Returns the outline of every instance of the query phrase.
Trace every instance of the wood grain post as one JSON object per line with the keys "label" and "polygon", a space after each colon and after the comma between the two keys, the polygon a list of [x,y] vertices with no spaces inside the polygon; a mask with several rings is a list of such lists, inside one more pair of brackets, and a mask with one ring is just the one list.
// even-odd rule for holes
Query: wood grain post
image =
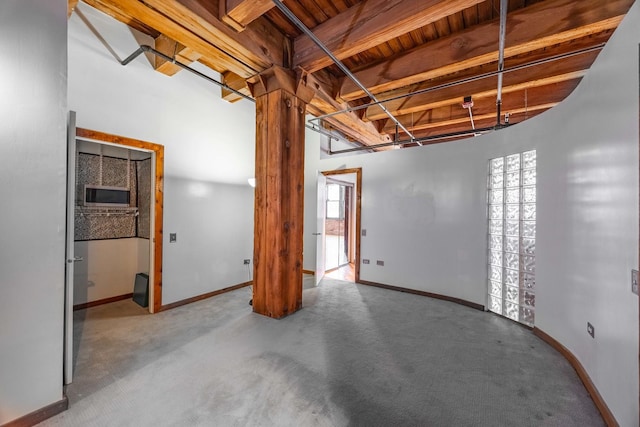
{"label": "wood grain post", "polygon": [[256,139],[254,239],[253,311],[274,318],[282,318],[300,309],[302,302],[302,257],[303,247],[304,157],[305,109],[313,94],[302,79],[297,79],[294,73],[279,67],[273,67],[248,80],[248,84],[256,100]]}

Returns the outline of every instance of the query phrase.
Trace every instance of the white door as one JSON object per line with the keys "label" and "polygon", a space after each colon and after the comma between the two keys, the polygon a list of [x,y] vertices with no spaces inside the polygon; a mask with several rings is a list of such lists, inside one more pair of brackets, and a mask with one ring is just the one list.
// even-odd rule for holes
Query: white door
{"label": "white door", "polygon": [[326,178],[322,173],[318,172],[317,183],[317,215],[316,236],[316,260],[315,283],[317,285],[323,277],[325,273],[325,228],[326,206]]}
{"label": "white door", "polygon": [[74,111],[69,111],[68,132],[67,169],[67,202],[66,225],[66,257],[65,280],[64,348],[64,363],[63,368],[64,380],[64,384],[70,384],[72,381],[73,367],[73,294],[74,262],[83,260],[80,257],[76,258],[74,252],[74,231],[75,195],[76,133],[76,115]]}

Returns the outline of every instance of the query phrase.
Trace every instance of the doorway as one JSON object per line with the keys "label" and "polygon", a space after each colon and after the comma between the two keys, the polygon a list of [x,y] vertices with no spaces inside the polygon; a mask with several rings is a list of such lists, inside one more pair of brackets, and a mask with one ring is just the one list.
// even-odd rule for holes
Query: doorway
{"label": "doorway", "polygon": [[82,139],[99,143],[104,143],[118,146],[127,147],[151,153],[154,165],[152,174],[154,178],[153,183],[151,207],[150,248],[149,295],[149,311],[153,313],[161,311],[162,303],[162,230],[163,208],[163,184],[164,146],[148,142],[81,128],[76,128],[76,137]]}
{"label": "doorway", "polygon": [[[128,149],[146,153],[148,181],[145,192],[148,197],[144,214],[148,217],[146,230],[148,241],[145,248],[138,245],[138,251],[146,253],[146,262],[148,266],[148,288],[147,292],[149,312],[154,313],[160,311],[162,306],[161,286],[162,282],[162,233],[163,211],[163,175],[164,147],[160,145],[82,128],[75,128],[75,112],[70,112],[68,125],[67,228],[66,246],[67,256],[66,268],[65,303],[64,364],[63,368],[64,384],[72,383],[74,360],[77,352],[74,348],[73,329],[74,329],[73,314],[75,264],[82,261],[82,257],[75,254],[75,223],[76,203],[79,197],[76,183],[76,146],[78,140],[105,145],[129,152]],[[99,214],[109,218],[117,213],[122,220],[134,212],[131,207],[120,209],[111,211],[107,209]],[[137,174],[132,178],[130,165],[126,164],[126,180],[138,178]],[[119,205],[131,204],[131,194],[124,196],[127,202],[116,201]],[[110,199],[126,190],[118,187],[116,193],[108,191]],[[113,190],[99,185],[94,191]],[[99,162],[97,166],[102,176],[103,163]],[[94,205],[102,208],[101,203],[91,200]],[[131,289],[134,284],[134,277],[131,277]],[[137,216],[141,213],[137,211],[132,214]],[[108,203],[114,203],[112,198]]]}
{"label": "doorway", "polygon": [[150,254],[152,250],[150,243],[152,186],[152,153],[128,147],[85,140],[78,138],[76,142],[75,158],[74,253],[81,261],[76,263],[74,268],[73,301],[74,311],[121,300],[132,300],[134,277],[138,280],[139,288],[134,299],[148,311],[148,294],[145,284],[150,272]]}
{"label": "doorway", "polygon": [[327,277],[350,282],[357,282],[359,278],[360,221],[361,179],[361,169],[352,169],[322,172],[326,180],[324,195],[324,232],[322,236],[324,243],[324,268]]}

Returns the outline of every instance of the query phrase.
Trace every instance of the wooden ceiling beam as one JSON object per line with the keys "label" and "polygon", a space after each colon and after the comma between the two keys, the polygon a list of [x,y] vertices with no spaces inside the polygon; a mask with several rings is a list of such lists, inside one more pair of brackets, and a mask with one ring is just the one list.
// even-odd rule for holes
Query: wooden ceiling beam
{"label": "wooden ceiling beam", "polygon": [[[575,56],[549,63],[503,74],[503,93],[513,92],[526,88],[534,87],[564,81],[583,76],[597,56],[597,52]],[[484,97],[494,97],[497,93],[497,76],[492,77],[417,95],[388,102],[383,105],[394,115],[406,115],[459,102],[466,96],[473,96],[475,100]],[[367,108],[365,116],[367,120],[377,120],[384,119],[388,116],[377,106],[372,106]]]}
{"label": "wooden ceiling beam", "polygon": [[[497,61],[467,69],[435,79],[421,82],[405,87],[382,93],[377,95],[377,99],[382,100],[405,96],[395,101],[390,101],[384,104],[396,114],[406,114],[426,109],[425,105],[432,101],[419,99],[420,95],[415,95],[416,99],[412,103],[408,94],[442,85],[449,84],[476,76],[495,72],[497,68]],[[554,56],[565,55],[598,45],[604,45],[613,32],[609,30],[603,32],[566,43],[509,58],[505,62],[505,67],[507,71],[512,68],[527,65]],[[599,49],[579,55],[575,55],[573,60],[568,56],[563,59],[550,62],[542,66],[531,66],[532,71],[538,67],[538,71],[531,72],[539,73],[542,69],[544,74],[538,75],[537,78],[588,69],[597,56]],[[471,95],[475,95],[476,91],[491,90],[491,87],[485,86],[478,89],[470,86],[457,85],[462,88],[457,92],[451,87],[451,97],[461,97]],[[369,108],[363,115],[363,120],[379,120],[388,117],[377,108]],[[518,72],[514,71],[505,73],[511,85],[517,83],[514,76],[509,75]],[[353,106],[363,103],[364,98],[349,103]],[[493,78],[493,87],[497,89],[497,81]],[[492,81],[488,77],[486,81]],[[529,77],[524,75],[524,79]],[[441,89],[441,91],[450,89]]]}
{"label": "wooden ceiling beam", "polygon": [[[573,91],[581,79],[579,77],[567,81],[542,85],[505,93],[503,96],[501,109],[503,113],[515,114],[548,109],[556,105]],[[401,116],[397,118],[412,132],[428,129],[456,125],[462,123],[466,123],[471,127],[468,109],[462,107],[462,99],[453,104],[424,111],[413,116]],[[494,98],[473,98],[474,104],[472,111],[474,121],[490,119],[496,120],[496,103]],[[396,128],[390,124],[383,129],[384,133],[394,133]]]}
{"label": "wooden ceiling beam", "polygon": [[136,30],[155,38],[159,36],[161,32],[154,28],[148,26],[133,17],[129,14],[122,12],[117,2],[111,3],[107,3],[100,0],[83,0],[84,3],[104,13]]}
{"label": "wooden ceiling beam", "polygon": [[284,35],[264,18],[255,21],[241,33],[235,32],[220,20],[217,16],[217,11],[211,11],[211,5],[205,0],[144,0],[145,4],[176,22],[181,24],[184,28],[200,37],[253,70],[253,75],[274,65],[283,66],[289,65],[288,50],[286,46],[288,41]]}
{"label": "wooden ceiling beam", "polygon": [[136,0],[83,0],[94,7],[106,13],[110,10],[116,10],[118,14],[110,16],[128,25],[132,20],[143,22],[145,26],[152,27],[156,35],[160,35],[156,29],[162,29],[162,33],[183,45],[192,49],[200,54],[209,58],[223,68],[248,77],[255,74],[252,68],[240,63],[235,59],[221,51],[197,35],[187,30],[179,24],[159,13],[149,8]]}
{"label": "wooden ceiling beam", "polygon": [[[413,134],[417,138],[421,138],[437,136],[449,133],[472,130],[470,122],[460,124],[431,128],[417,131]],[[527,119],[530,119],[546,111],[546,109],[537,109],[539,110],[515,113],[510,116],[510,125],[515,125]],[[491,127],[496,124],[495,117],[492,118],[475,120],[475,125],[476,129],[481,128]],[[435,143],[447,142],[462,139],[473,137],[474,136],[469,135],[467,136],[463,136],[444,139],[440,139],[432,141],[426,141],[422,142],[423,145],[427,145]]]}
{"label": "wooden ceiling beam", "polygon": [[221,20],[234,29],[239,32],[244,31],[249,24],[274,7],[276,7],[272,0],[219,0],[219,6],[220,10],[219,15]]}
{"label": "wooden ceiling beam", "polygon": [[[228,71],[221,74],[222,82],[235,90],[240,92],[248,96],[251,96],[251,93],[246,83],[245,79],[231,72]],[[233,103],[243,99],[241,96],[224,88],[221,88],[222,98],[227,101]]]}
{"label": "wooden ceiling beam", "polygon": [[[164,54],[186,65],[188,65],[197,60],[202,56],[199,53],[190,48],[189,48],[162,34],[155,39],[155,49]],[[154,65],[155,70],[166,75],[171,76],[183,69],[179,66],[158,56],[154,56]]]}
{"label": "wooden ceiling beam", "polygon": [[[384,62],[355,73],[356,77],[370,90],[375,93],[384,92],[498,60],[498,50],[499,19],[489,23],[479,25],[423,45]],[[547,0],[509,14],[507,21],[505,58],[529,52],[611,29],[615,29],[632,4],[634,0],[612,0],[605,2],[598,0],[584,0],[577,2],[570,0]],[[346,100],[353,100],[363,96],[363,92],[351,80],[345,79],[339,95]]]}
{"label": "wooden ceiling beam", "polygon": [[[322,41],[337,58],[342,59],[359,53],[443,18],[453,13],[475,5],[485,0],[371,0],[358,3],[343,12],[313,28],[314,35]],[[314,72],[332,64],[332,60],[306,35],[301,35],[294,42],[294,67],[300,67],[309,72]]]}
{"label": "wooden ceiling beam", "polygon": [[[347,113],[325,119],[325,122],[341,132],[348,137],[356,141],[365,145],[372,145],[384,143],[390,141],[390,137],[379,132],[373,123],[368,123],[361,120],[359,116],[354,113]],[[335,83],[333,78],[327,73],[322,70],[311,75],[307,75],[307,85],[315,91],[315,96],[307,106],[307,111],[311,114],[317,116],[329,113],[346,108],[347,103],[336,101],[332,88]]]}
{"label": "wooden ceiling beam", "polygon": [[249,77],[272,65],[288,61],[285,37],[266,21],[258,23],[254,21],[255,29],[248,29],[242,33],[237,33],[220,21],[198,0],[147,0],[143,3],[136,0],[89,0],[102,9],[116,9],[119,13],[118,19],[125,23],[129,20],[135,20],[156,29],[185,46],[220,64],[219,68],[224,68],[244,77]]}
{"label": "wooden ceiling beam", "polygon": [[79,0],[68,0],[68,10],[67,17],[70,18],[77,5],[78,1]]}

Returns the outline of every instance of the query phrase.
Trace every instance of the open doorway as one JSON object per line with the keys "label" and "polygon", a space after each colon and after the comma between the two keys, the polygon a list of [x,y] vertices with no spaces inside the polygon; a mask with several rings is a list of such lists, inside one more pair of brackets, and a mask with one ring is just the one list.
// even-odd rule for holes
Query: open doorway
{"label": "open doorway", "polygon": [[148,142],[91,130],[80,128],[76,128],[76,138],[81,140],[116,146],[123,148],[133,149],[140,152],[145,152],[151,154],[151,176],[149,226],[149,312],[154,313],[161,311],[162,305],[162,235],[163,210],[164,146]]}
{"label": "open doorway", "polygon": [[[152,249],[150,244],[152,187],[152,152],[82,139],[77,139],[75,159],[74,254],[79,259],[74,268],[73,299],[74,311],[121,300],[132,299],[144,308],[149,307],[148,293],[143,282],[148,281],[151,265],[150,255]],[[142,287],[133,299],[135,280],[142,281]]]}
{"label": "open doorway", "polygon": [[[112,232],[130,234],[132,225],[137,237],[141,231],[148,237],[127,246],[129,255],[122,262],[131,263],[132,257],[136,259],[132,267],[134,272],[141,268],[148,271],[146,283],[141,284],[150,313],[161,311],[162,255],[163,182],[164,147],[157,144],[75,127],[75,112],[70,112],[68,125],[67,187],[66,268],[65,301],[64,364],[63,368],[64,384],[70,384],[73,379],[74,366],[78,351],[74,330],[74,306],[83,306],[74,302],[79,298],[88,297],[90,282],[86,279],[86,290],[75,290],[76,269],[82,271],[81,264],[93,249],[76,244],[77,236],[91,236],[94,231],[98,237],[106,232],[101,224],[94,230],[87,230],[100,220],[108,225],[107,234]],[[117,185],[108,185],[102,179],[105,173],[113,173],[119,168],[124,170],[124,176],[108,177]],[[100,177],[97,184],[84,176],[82,186],[76,175],[93,173],[96,169]],[[132,295],[139,292],[137,273],[128,279]],[[86,154],[83,167],[78,167],[79,145]],[[110,154],[108,162],[104,162],[104,146],[110,146]],[[142,198],[134,197],[136,206],[132,206],[132,193],[139,191]],[[132,157],[137,161],[143,162],[139,168],[131,166]],[[131,180],[140,181],[147,176],[144,190],[140,182],[133,184]],[[110,248],[110,256],[117,257],[118,248]],[[94,152],[98,146],[98,157],[91,157]],[[126,153],[125,159],[116,153]],[[76,226],[84,228],[76,233]],[[102,302],[110,302],[108,298],[102,298]],[[140,215],[145,221],[136,221]],[[92,193],[87,193],[87,183]],[[121,299],[122,295],[116,295],[117,299]],[[97,239],[79,239],[84,240],[101,240]],[[144,226],[145,231],[138,229]]]}
{"label": "open doorway", "polygon": [[359,277],[360,217],[361,169],[342,170],[323,172],[326,180],[324,207],[325,215],[324,232],[322,237],[324,241],[324,268],[327,277],[350,282],[357,282]]}

